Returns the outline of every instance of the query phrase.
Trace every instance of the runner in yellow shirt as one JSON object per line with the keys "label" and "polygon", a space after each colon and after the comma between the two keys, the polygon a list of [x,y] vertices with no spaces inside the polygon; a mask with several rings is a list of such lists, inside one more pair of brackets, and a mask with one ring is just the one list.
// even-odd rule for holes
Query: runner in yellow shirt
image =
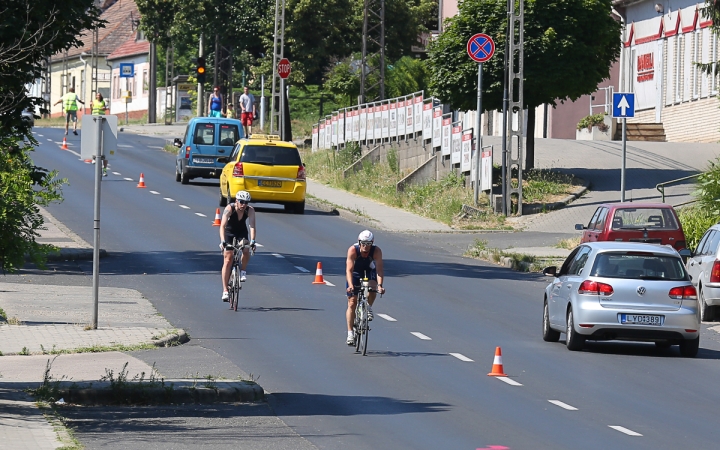
{"label": "runner in yellow shirt", "polygon": [[62,96],[62,98],[53,105],[57,105],[63,102],[63,108],[66,115],[65,135],[68,134],[70,120],[73,119],[73,133],[77,136],[77,113],[78,107],[77,102],[85,104],[75,93],[74,87],[69,88],[69,92]]}

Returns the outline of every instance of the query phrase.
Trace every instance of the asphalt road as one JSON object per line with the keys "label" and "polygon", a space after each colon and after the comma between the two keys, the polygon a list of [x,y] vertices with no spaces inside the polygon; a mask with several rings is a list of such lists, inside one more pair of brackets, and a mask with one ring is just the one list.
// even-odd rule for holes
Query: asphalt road
{"label": "asphalt road", "polygon": [[[101,263],[101,285],[129,287],[141,291],[171,323],[188,331],[192,344],[212,352],[217,363],[226,362],[253,376],[269,393],[270,410],[296,433],[318,448],[471,449],[501,446],[514,449],[715,448],[720,434],[713,420],[720,395],[714,387],[719,371],[720,346],[715,331],[704,329],[698,359],[681,359],[677,348],[661,351],[651,344],[623,343],[591,343],[585,352],[570,352],[561,344],[544,343],[540,336],[542,293],[547,281],[537,275],[519,273],[459,256],[457,239],[376,232],[376,240],[386,258],[387,295],[376,303],[367,358],[345,345],[344,254],[362,227],[309,207],[304,216],[285,214],[281,207],[258,205],[258,242],[263,245],[251,262],[238,313],[228,311],[220,299],[218,232],[211,224],[219,196],[216,181],[201,181],[185,187],[174,181],[173,156],[160,150],[164,140],[120,133],[120,155],[111,162],[110,176],[102,181],[101,246],[110,253]],[[42,146],[32,156],[39,166],[58,169],[71,183],[63,189],[65,201],[47,209],[86,241],[92,242],[93,170],[73,153],[60,150],[62,129],[35,129]],[[172,359],[150,352],[134,352],[164,373],[194,372],[193,358],[178,351]],[[199,426],[200,413],[195,422],[167,428],[164,435],[144,426],[134,430],[136,438],[171,440],[188,435],[180,431]],[[96,425],[89,430],[78,421],[77,439],[91,447],[111,448],[112,436],[100,440]],[[502,347],[504,367],[514,385],[489,376],[496,346]],[[316,265],[322,261],[325,278],[336,286],[311,285]],[[67,282],[89,282],[90,262],[76,266],[85,277],[67,274]],[[131,427],[130,409],[110,414]],[[141,171],[145,177],[146,189],[135,188]],[[71,149],[79,153],[79,138],[70,139]],[[241,422],[219,425],[218,434]],[[116,426],[113,433],[128,432]]]}

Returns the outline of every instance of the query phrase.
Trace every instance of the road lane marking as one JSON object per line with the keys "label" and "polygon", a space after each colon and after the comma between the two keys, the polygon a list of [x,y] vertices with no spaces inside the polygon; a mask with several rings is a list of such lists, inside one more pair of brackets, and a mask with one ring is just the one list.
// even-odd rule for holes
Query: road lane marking
{"label": "road lane marking", "polygon": [[294,267],[302,272],[307,273],[309,273],[309,270],[308,270],[303,267],[298,266],[294,266]]}
{"label": "road lane marking", "polygon": [[121,176],[121,173],[117,172],[112,172],[113,174],[117,176]]}
{"label": "road lane marking", "polygon": [[200,217],[207,217],[206,215],[198,212],[197,212],[194,214]]}
{"label": "road lane marking", "polygon": [[129,145],[117,144],[117,147],[122,148],[134,148],[134,147]]}
{"label": "road lane marking", "polygon": [[151,193],[155,195],[159,195],[160,193],[156,191],[148,191]]}
{"label": "road lane marking", "polygon": [[641,434],[633,431],[621,426],[608,426],[611,428],[621,432],[630,436],[644,436]]}
{"label": "road lane marking", "polygon": [[179,205],[181,208],[185,209],[189,209],[191,208],[185,205]]}
{"label": "road lane marking", "polygon": [[397,320],[394,318],[388,315],[384,314],[376,314],[380,317],[388,321],[392,322],[396,322]]}
{"label": "road lane marking", "polygon": [[558,400],[548,400],[549,402],[567,410],[574,411],[578,410],[578,409],[572,406]]}
{"label": "road lane marking", "polygon": [[448,353],[452,356],[462,361],[467,362],[474,362],[473,360],[459,353]]}
{"label": "road lane marking", "polygon": [[156,146],[148,146],[148,148],[158,149],[162,150],[163,148],[164,147]]}
{"label": "road lane marking", "polygon": [[47,139],[46,137],[47,141],[53,142],[53,140],[48,138]]}
{"label": "road lane marking", "polygon": [[124,180],[129,181],[135,181],[131,178],[124,178]]}
{"label": "road lane marking", "polygon": [[284,256],[281,255],[276,253],[273,253],[271,254],[277,258],[281,258],[284,259]]}
{"label": "road lane marking", "polygon": [[411,332],[411,334],[422,340],[432,340],[431,338],[419,332]]}
{"label": "road lane marking", "polygon": [[326,285],[334,287],[335,285],[326,280],[324,281]]}
{"label": "road lane marking", "polygon": [[510,385],[515,386],[522,386],[522,384],[518,382],[507,377],[494,377]]}
{"label": "road lane marking", "polygon": [[174,202],[175,200],[171,198],[165,198],[163,199],[170,202]]}

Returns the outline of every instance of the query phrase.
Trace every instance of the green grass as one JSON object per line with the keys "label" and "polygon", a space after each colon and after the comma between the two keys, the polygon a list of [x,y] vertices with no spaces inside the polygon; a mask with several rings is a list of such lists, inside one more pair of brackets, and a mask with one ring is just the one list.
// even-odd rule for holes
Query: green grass
{"label": "green grass", "polygon": [[573,188],[573,176],[546,169],[534,169],[524,173],[523,194],[523,201],[526,203],[534,203],[543,202],[552,197],[571,193]]}

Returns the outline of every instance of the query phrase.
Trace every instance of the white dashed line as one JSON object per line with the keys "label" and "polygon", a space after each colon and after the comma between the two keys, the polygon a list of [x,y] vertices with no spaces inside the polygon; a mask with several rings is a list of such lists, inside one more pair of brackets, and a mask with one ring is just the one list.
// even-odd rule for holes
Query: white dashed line
{"label": "white dashed line", "polygon": [[154,146],[148,146],[148,148],[158,149],[162,150],[163,148],[164,147]]}
{"label": "white dashed line", "polygon": [[329,282],[330,281],[325,281],[325,283],[326,285],[334,287],[335,285]]}
{"label": "white dashed line", "polygon": [[46,137],[47,141],[53,142],[53,140],[48,138],[47,139]]}
{"label": "white dashed line", "polygon": [[432,340],[431,338],[419,332],[411,332],[411,334],[422,340]]}
{"label": "white dashed line", "polygon": [[572,406],[558,400],[548,400],[549,402],[567,410],[574,411],[578,410],[578,409]]}
{"label": "white dashed line", "polygon": [[641,434],[633,431],[621,426],[608,426],[611,428],[621,432],[630,436],[644,436]]}
{"label": "white dashed line", "polygon": [[42,137],[44,137],[44,135],[37,133],[34,132],[37,136]]}
{"label": "white dashed line", "polygon": [[522,384],[518,382],[507,377],[495,377],[495,378],[508,384],[514,386],[522,386]]}
{"label": "white dashed line", "polygon": [[277,258],[283,258],[284,260],[284,256],[281,255],[276,253],[273,253],[271,254]]}
{"label": "white dashed line", "polygon": [[151,193],[155,195],[159,195],[160,193],[156,191],[148,191]]}
{"label": "white dashed line", "polygon": [[124,180],[129,181],[135,181],[131,178],[124,178]]}
{"label": "white dashed line", "polygon": [[165,198],[163,199],[170,202],[174,202],[175,200],[171,198]]}
{"label": "white dashed line", "polygon": [[302,272],[307,273],[310,271],[308,270],[303,267],[298,266],[294,266],[294,267]]}
{"label": "white dashed line", "polygon": [[134,148],[134,147],[129,145],[117,144],[117,147],[122,148]]}
{"label": "white dashed line", "polygon": [[185,205],[179,205],[181,208],[185,209],[189,209],[191,208]]}
{"label": "white dashed line", "polygon": [[208,217],[204,214],[196,212],[195,215],[196,215],[200,217]]}
{"label": "white dashed line", "polygon": [[121,173],[117,172],[112,172],[113,174],[117,176],[121,176]]}
{"label": "white dashed line", "polygon": [[448,353],[452,356],[462,361],[467,362],[474,362],[473,360],[459,353]]}
{"label": "white dashed line", "polygon": [[384,314],[376,314],[380,317],[388,321],[392,322],[396,322],[397,320],[394,318],[388,315]]}

